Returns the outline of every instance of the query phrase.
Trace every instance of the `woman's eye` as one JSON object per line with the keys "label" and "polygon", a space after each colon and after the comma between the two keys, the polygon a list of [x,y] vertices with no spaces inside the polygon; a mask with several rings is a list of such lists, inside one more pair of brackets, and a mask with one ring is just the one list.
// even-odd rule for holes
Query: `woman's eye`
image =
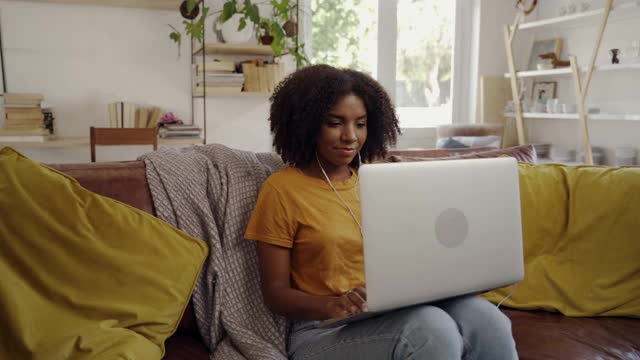
{"label": "woman's eye", "polygon": [[360,128],[362,128],[366,127],[366,123],[359,123],[356,125]]}
{"label": "woman's eye", "polygon": [[328,122],[328,126],[332,127],[336,127],[340,125],[342,123],[338,122],[330,122],[332,121]]}

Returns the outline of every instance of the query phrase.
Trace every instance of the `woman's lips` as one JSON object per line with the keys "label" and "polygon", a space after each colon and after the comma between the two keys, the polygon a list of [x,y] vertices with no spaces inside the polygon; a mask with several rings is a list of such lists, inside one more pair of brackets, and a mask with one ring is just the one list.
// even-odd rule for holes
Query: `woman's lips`
{"label": "woman's lips", "polygon": [[352,148],[336,148],[337,151],[340,155],[345,157],[354,156],[356,151]]}

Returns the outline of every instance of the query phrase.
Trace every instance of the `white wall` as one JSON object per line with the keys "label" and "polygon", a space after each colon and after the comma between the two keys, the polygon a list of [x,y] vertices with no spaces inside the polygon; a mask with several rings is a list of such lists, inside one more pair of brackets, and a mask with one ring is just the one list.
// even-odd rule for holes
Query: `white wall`
{"label": "white wall", "polygon": [[[0,0],[0,15],[8,89],[13,92],[34,92],[44,94],[46,103],[54,107],[57,115],[57,133],[61,136],[88,136],[89,126],[108,126],[107,103],[121,100],[160,106],[165,110],[174,112],[186,121],[191,120],[190,63],[188,40],[182,46],[182,57],[178,59],[175,44],[167,37],[171,30],[167,24],[182,28],[178,11],[166,11],[74,5],[50,4]],[[270,151],[271,147],[268,119],[269,102],[267,97],[221,97],[207,99],[207,138],[209,143],[216,142],[242,149],[257,151]],[[89,162],[89,147],[54,149],[25,148],[18,149],[39,162]],[[434,129],[409,129],[399,139],[397,148],[429,148],[435,145]],[[99,148],[98,161],[134,159],[149,149],[144,147]],[[486,63],[492,66],[494,58],[504,62],[503,49],[496,44],[499,53],[480,47],[480,72]],[[206,23],[207,41],[214,41],[213,21],[219,16],[215,13]],[[202,99],[196,99],[194,111],[196,120],[202,118]],[[214,12],[221,9],[222,0],[206,0]],[[490,0],[497,4],[500,0]],[[488,7],[483,3],[483,10]]]}
{"label": "white wall", "polygon": [[[503,37],[503,26],[512,22],[515,10],[510,2],[507,6],[502,0],[482,0],[482,8],[480,36],[479,76],[485,75],[498,76],[508,72]],[[640,113],[640,97],[637,90],[640,79],[640,71],[630,72],[595,73],[590,88],[586,102],[588,107],[599,107],[604,113]],[[597,34],[598,26],[596,21],[594,26],[584,27],[575,27],[553,31],[545,30],[519,32],[514,41],[517,69],[524,69],[529,59],[530,49],[534,39],[564,38],[562,59],[568,59],[568,54],[577,55],[579,66],[586,66],[589,62]],[[592,145],[605,148],[605,161],[612,165],[615,146],[632,146],[640,151],[640,121],[592,121],[590,125]],[[561,120],[557,119],[541,120],[527,119],[525,123],[529,141],[533,143],[547,142],[579,151],[582,150],[578,120]],[[610,64],[609,49],[629,47],[632,39],[640,39],[640,22],[637,17],[621,20],[610,20],[595,64]],[[536,79],[540,81],[558,81],[558,100],[563,103],[575,103],[574,83],[570,77],[556,77]],[[559,8],[564,2],[540,2],[535,12],[527,17],[526,21],[557,16]],[[598,8],[604,5],[604,0],[594,0],[591,8]],[[531,94],[532,81],[527,82],[527,99]]]}
{"label": "white wall", "polygon": [[[60,136],[88,136],[90,126],[108,126],[107,103],[123,100],[141,104],[161,106],[165,111],[172,111],[189,122],[191,115],[189,64],[191,60],[186,55],[177,60],[177,49],[168,37],[170,30],[167,23],[180,24],[179,12],[138,9],[75,5],[45,4],[17,1],[0,1],[0,18],[4,49],[7,89],[12,92],[31,92],[44,94],[45,103],[55,108],[57,132]],[[28,148],[18,149],[41,162],[66,162],[89,161],[89,147],[39,150]],[[99,150],[99,160],[132,159],[146,151],[133,147],[122,151],[111,148]]]}

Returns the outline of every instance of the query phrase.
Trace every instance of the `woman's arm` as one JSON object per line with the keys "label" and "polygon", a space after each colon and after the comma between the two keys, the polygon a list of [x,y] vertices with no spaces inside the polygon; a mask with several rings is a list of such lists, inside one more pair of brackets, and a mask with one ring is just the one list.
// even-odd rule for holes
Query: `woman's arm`
{"label": "woman's arm", "polygon": [[291,287],[290,272],[290,249],[282,247],[259,242],[257,249],[259,260],[263,295],[265,303],[271,311],[292,320],[322,320],[343,317],[366,309],[364,289],[359,288],[338,297],[330,296],[314,296]]}

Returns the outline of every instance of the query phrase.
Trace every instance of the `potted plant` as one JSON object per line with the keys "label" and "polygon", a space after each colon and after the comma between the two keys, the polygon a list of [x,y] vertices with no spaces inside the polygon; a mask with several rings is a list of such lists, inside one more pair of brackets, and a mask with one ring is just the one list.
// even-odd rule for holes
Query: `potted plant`
{"label": "potted plant", "polygon": [[[181,14],[184,18],[183,23],[185,29],[185,33],[193,39],[197,39],[201,43],[204,36],[204,26],[206,18],[209,16],[209,7],[205,6],[202,0],[186,0],[181,3],[180,10]],[[167,25],[174,30],[169,35],[170,39],[176,43],[178,47],[178,58],[180,55],[180,51],[182,40],[182,33],[176,28],[170,24]],[[200,11],[200,6],[202,2],[202,11]]]}
{"label": "potted plant", "polygon": [[259,11],[258,7],[249,0],[245,0],[240,6],[236,0],[229,0],[224,3],[222,12],[218,19],[216,26],[222,31],[222,35],[225,42],[238,43],[247,42],[256,29],[260,21]]}
{"label": "potted plant", "polygon": [[297,4],[292,6],[288,0],[271,0],[272,12],[271,17],[261,17],[258,6],[250,0],[243,0],[242,6],[238,6],[236,0],[228,0],[224,2],[222,14],[217,21],[223,24],[233,17],[240,13],[237,29],[239,31],[245,28],[249,22],[253,23],[256,36],[262,45],[270,45],[277,57],[287,53],[295,57],[298,67],[309,63],[309,61],[304,53],[304,44],[298,44],[297,31],[297,24],[290,14],[297,8]]}

